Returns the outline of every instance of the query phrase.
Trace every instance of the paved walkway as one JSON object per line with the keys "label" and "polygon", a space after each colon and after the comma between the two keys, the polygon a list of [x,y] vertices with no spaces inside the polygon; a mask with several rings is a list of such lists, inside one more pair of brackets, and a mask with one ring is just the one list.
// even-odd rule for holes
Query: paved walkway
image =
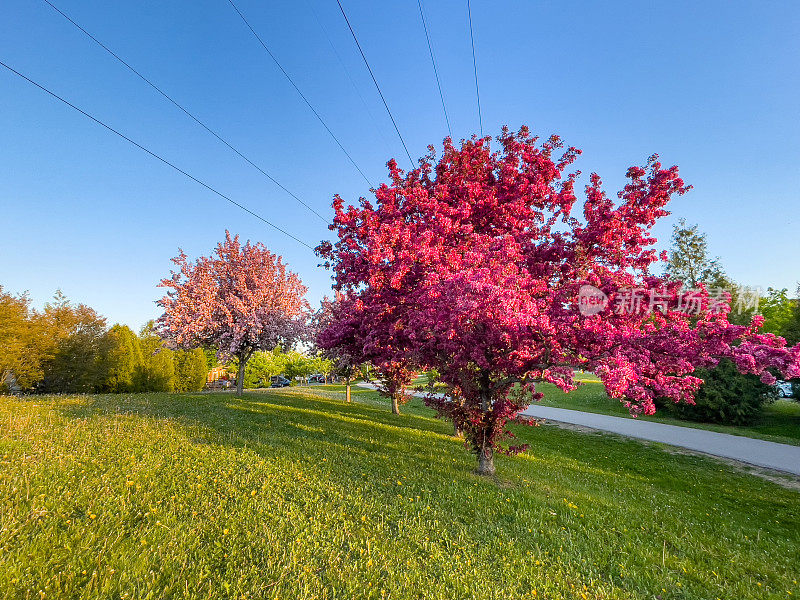
{"label": "paved walkway", "polygon": [[635,438],[668,444],[712,455],[759,466],[800,475],[800,447],[741,436],[727,434],[689,427],[678,426],[642,420],[589,413],[576,410],[556,408],[532,404],[523,414],[539,418],[582,426]]}
{"label": "paved walkway", "polygon": [[[556,408],[532,404],[523,414],[548,420],[582,426],[625,436],[673,445],[695,451],[759,466],[800,475],[800,447],[757,439],[721,433],[689,427],[684,427],[642,420],[591,413],[576,410]],[[371,384],[358,384],[363,387],[376,388]],[[420,392],[414,396],[424,396]]]}

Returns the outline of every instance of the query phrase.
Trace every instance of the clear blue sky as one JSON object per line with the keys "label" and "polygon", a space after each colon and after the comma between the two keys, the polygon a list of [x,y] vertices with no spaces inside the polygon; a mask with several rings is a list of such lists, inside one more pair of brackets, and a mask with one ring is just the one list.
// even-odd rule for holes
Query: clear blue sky
{"label": "clear blue sky", "polygon": [[[503,123],[515,128],[524,123],[543,136],[554,132],[585,151],[577,166],[585,173],[599,171],[612,193],[621,185],[626,168],[657,151],[665,163],[677,165],[694,190],[671,205],[672,214],[656,228],[664,242],[678,216],[699,224],[730,274],[743,284],[793,288],[800,277],[800,70],[800,4],[793,2],[510,2],[474,0],[472,4],[485,133],[497,134]],[[0,68],[0,285],[13,292],[28,291],[39,306],[59,287],[72,299],[89,304],[111,320],[137,326],[157,315],[158,280],[167,274],[179,246],[192,256],[208,253],[227,228],[282,254],[308,285],[313,303],[329,290],[330,279],[309,250],[276,232]],[[52,0],[60,8],[327,217],[334,192],[353,202],[368,191],[365,183],[250,34],[226,0],[109,2]],[[0,11],[0,59],[313,245],[330,235],[325,225],[164,100],[40,0],[5,0]],[[386,159],[394,155],[405,165],[404,153],[334,0],[271,3],[238,0],[238,5],[373,182],[383,179]],[[415,0],[388,3],[363,0],[342,0],[414,158],[442,139],[447,132]],[[468,136],[478,131],[466,3],[428,0],[425,6],[454,137]],[[356,84],[350,82],[321,25]]]}

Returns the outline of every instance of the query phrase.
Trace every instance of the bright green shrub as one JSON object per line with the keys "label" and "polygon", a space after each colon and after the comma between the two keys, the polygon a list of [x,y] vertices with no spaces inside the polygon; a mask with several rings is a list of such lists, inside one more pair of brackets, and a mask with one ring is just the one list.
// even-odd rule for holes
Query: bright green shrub
{"label": "bright green shrub", "polygon": [[134,332],[127,326],[116,324],[109,331],[107,335],[108,341],[108,350],[105,357],[106,367],[106,379],[103,387],[105,391],[120,393],[136,391],[136,374],[143,366],[143,360],[140,341]]}
{"label": "bright green shrub", "polygon": [[208,371],[206,357],[202,349],[197,348],[192,350],[178,350],[174,351],[173,356],[175,375],[175,392],[186,392],[199,391],[204,387]]}

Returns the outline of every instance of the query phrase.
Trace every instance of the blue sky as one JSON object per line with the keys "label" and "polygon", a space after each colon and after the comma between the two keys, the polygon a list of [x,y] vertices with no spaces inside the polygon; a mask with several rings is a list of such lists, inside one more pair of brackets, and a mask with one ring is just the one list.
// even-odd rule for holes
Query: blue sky
{"label": "blue sky", "polygon": [[[657,151],[665,163],[677,165],[694,190],[671,204],[672,215],[656,226],[659,238],[666,243],[673,223],[683,216],[708,233],[710,249],[742,284],[793,288],[800,277],[800,104],[800,34],[800,3],[716,2],[474,2],[472,6],[485,133],[497,134],[501,126],[526,124],[543,136],[555,133],[584,151],[577,168],[600,173],[612,193],[621,186],[625,169]],[[39,306],[59,287],[72,299],[89,304],[111,320],[138,327],[157,314],[158,283],[180,246],[191,255],[207,254],[228,229],[282,254],[307,285],[313,303],[329,290],[330,280],[310,250],[288,239],[8,72],[0,68],[0,285],[13,292],[28,291]],[[366,184],[244,26],[226,0],[108,2],[52,0],[60,8],[326,217],[335,192],[352,201],[369,191]],[[325,225],[115,61],[41,0],[5,0],[0,11],[0,59],[312,245],[330,235]],[[239,0],[237,4],[371,180],[382,181],[387,158],[407,159],[334,0],[265,3]],[[413,157],[447,134],[416,1],[380,2],[342,0]],[[478,131],[466,2],[430,1],[424,4],[454,136],[464,138]]]}

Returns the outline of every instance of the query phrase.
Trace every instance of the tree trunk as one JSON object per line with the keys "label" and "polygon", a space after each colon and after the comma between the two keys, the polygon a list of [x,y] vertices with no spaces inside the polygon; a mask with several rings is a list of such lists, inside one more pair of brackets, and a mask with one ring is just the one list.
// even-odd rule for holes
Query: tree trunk
{"label": "tree trunk", "polygon": [[391,403],[392,413],[395,414],[400,414],[398,398],[398,394],[394,394],[391,398]]}
{"label": "tree trunk", "polygon": [[[454,437],[462,439],[464,437],[464,433],[462,429],[456,421],[455,419],[453,422],[453,433]],[[463,400],[456,401],[454,398],[451,398],[452,401],[457,403],[460,407],[463,403]]]}
{"label": "tree trunk", "polygon": [[491,476],[495,475],[494,456],[494,451],[490,445],[485,445],[479,453],[478,460],[478,475]]}
{"label": "tree trunk", "polygon": [[[495,475],[494,456],[494,452],[490,441],[492,432],[484,430],[482,433],[483,440],[478,455],[478,475],[491,476]],[[485,416],[491,408],[491,395],[490,382],[488,376],[484,374],[481,378],[480,392],[481,398],[481,409]],[[484,429],[488,425],[484,424]]]}
{"label": "tree trunk", "polygon": [[348,376],[345,381],[346,381],[346,402],[349,403],[351,402],[351,392],[350,377]]}
{"label": "tree trunk", "polygon": [[239,356],[239,360],[238,373],[237,377],[236,392],[236,397],[242,397],[243,393],[243,383],[247,358],[243,356]]}

